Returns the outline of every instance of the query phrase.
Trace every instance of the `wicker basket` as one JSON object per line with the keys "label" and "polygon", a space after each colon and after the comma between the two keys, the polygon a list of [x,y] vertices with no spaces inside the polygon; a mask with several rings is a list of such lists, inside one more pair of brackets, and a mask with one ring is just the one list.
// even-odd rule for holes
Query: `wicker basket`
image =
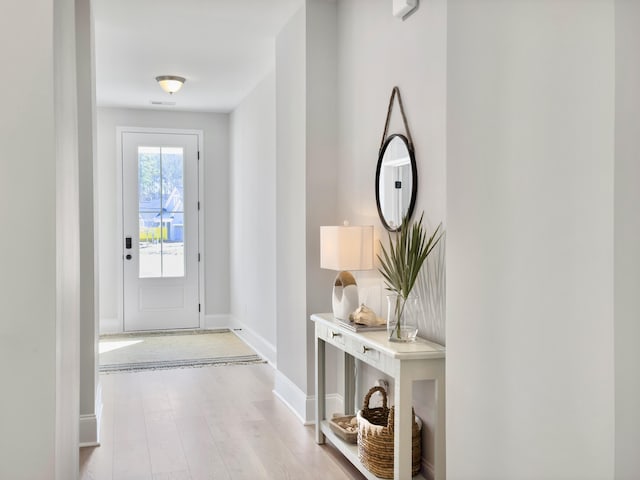
{"label": "wicker basket", "polygon": [[[372,387],[364,398],[363,407],[357,414],[358,432],[358,456],[363,465],[370,471],[380,478],[393,479],[394,473],[394,407],[388,408],[386,391],[381,387]],[[413,415],[412,432],[412,477],[420,472],[421,460],[421,422],[412,410]],[[370,396],[377,391],[383,396],[383,407],[369,408]]]}

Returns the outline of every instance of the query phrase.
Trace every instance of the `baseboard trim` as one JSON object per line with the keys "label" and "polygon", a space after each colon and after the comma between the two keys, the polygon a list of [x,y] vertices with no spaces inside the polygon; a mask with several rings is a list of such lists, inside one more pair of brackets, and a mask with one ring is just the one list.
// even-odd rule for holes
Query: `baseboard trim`
{"label": "baseboard trim", "polygon": [[[287,377],[281,372],[276,369],[273,394],[278,398],[293,412],[304,426],[315,425],[315,403],[316,399],[315,395],[307,395]],[[339,413],[344,412],[344,400],[342,396],[336,393],[326,395],[326,401],[325,405],[326,415],[329,419],[335,413]]]}
{"label": "baseboard trim", "polygon": [[[216,329],[227,328],[232,329],[237,326],[229,314],[210,314],[203,316],[201,329]],[[100,330],[99,334],[117,334],[124,333],[122,322],[119,318],[102,318],[100,321]]]}
{"label": "baseboard trim", "polygon": [[98,446],[100,445],[98,432],[99,428],[99,423],[97,415],[93,414],[89,414],[85,415],[80,415],[79,424],[79,447],[87,447]]}
{"label": "baseboard trim", "polygon": [[203,322],[202,329],[215,329],[226,328],[233,329],[235,326],[231,316],[228,314],[209,314],[203,316]]}
{"label": "baseboard trim", "polygon": [[303,425],[310,425],[315,423],[313,419],[313,397],[307,396],[304,392],[279,370],[276,370],[274,382],[274,388],[273,393],[278,398],[293,412]]}
{"label": "baseboard trim", "polygon": [[344,400],[342,396],[336,393],[326,395],[325,405],[326,417],[331,418],[334,413],[342,413],[345,411],[344,406]]}
{"label": "baseboard trim", "polygon": [[96,391],[96,404],[95,402],[96,413],[80,415],[79,424],[79,447],[92,447],[100,445],[100,433],[101,419],[103,410],[102,393],[102,386],[99,382]]}
{"label": "baseboard trim", "polygon": [[241,322],[235,321],[236,326],[233,330],[236,335],[240,338],[269,363],[274,369],[277,368],[277,360],[276,347],[261,336],[252,329]]}

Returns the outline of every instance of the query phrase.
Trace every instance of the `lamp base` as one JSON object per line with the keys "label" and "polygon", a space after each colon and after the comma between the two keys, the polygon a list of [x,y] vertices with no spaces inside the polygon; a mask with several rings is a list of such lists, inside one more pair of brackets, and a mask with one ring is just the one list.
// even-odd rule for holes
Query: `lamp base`
{"label": "lamp base", "polygon": [[349,315],[355,311],[359,306],[358,288],[354,277],[350,272],[342,271],[335,278],[332,298],[333,314],[335,318],[349,322]]}

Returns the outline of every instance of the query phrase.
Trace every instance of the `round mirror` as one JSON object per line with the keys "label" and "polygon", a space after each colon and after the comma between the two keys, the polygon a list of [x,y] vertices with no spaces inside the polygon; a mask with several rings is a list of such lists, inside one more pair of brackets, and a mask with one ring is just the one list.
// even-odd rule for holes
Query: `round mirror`
{"label": "round mirror", "polygon": [[376,173],[376,202],[381,221],[388,231],[399,231],[404,217],[410,218],[415,204],[417,188],[417,171],[414,152],[405,135],[395,134],[387,137],[380,151]]}

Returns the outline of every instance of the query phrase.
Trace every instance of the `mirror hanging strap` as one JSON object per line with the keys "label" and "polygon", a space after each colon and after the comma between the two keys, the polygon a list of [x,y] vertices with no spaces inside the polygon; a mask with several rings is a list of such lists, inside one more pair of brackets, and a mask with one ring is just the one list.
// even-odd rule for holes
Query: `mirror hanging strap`
{"label": "mirror hanging strap", "polygon": [[401,97],[399,89],[397,86],[394,86],[392,92],[389,102],[386,119],[384,130],[382,137],[379,151],[381,152],[386,138],[389,125],[394,102],[396,95],[403,121],[409,146],[413,151],[413,143],[408,124],[405,114]]}

